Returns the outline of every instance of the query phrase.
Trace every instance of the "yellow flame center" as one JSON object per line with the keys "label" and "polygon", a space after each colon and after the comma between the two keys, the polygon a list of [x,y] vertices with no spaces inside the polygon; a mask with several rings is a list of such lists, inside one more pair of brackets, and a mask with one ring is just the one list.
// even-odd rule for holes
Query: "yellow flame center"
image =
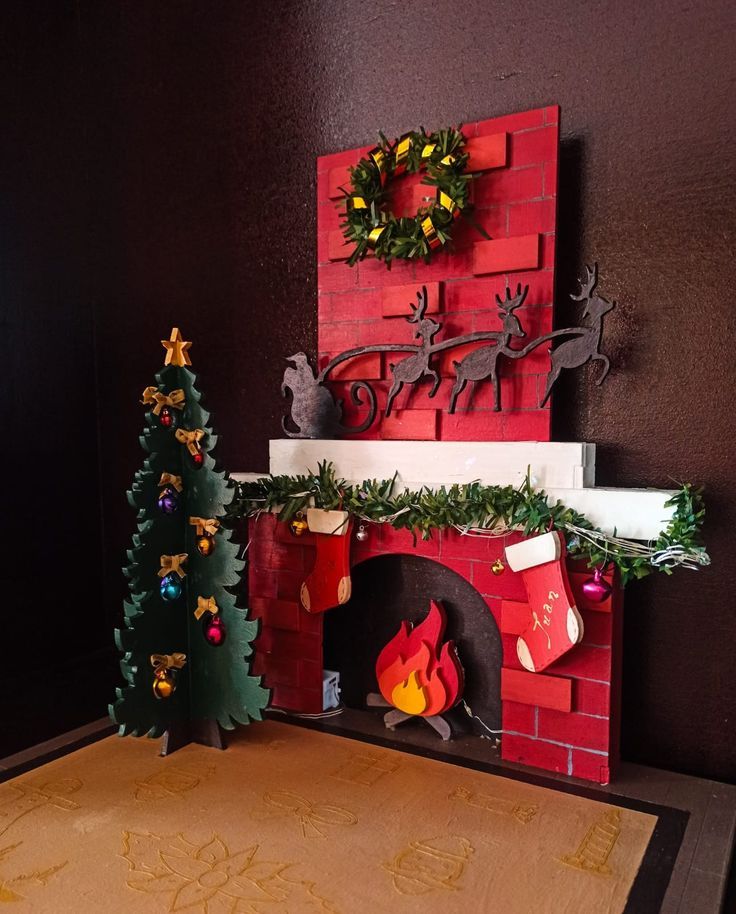
{"label": "yellow flame center", "polygon": [[412,671],[404,682],[396,686],[392,693],[391,702],[396,708],[409,714],[420,715],[425,711],[428,705],[424,690],[418,680],[418,676],[416,671]]}

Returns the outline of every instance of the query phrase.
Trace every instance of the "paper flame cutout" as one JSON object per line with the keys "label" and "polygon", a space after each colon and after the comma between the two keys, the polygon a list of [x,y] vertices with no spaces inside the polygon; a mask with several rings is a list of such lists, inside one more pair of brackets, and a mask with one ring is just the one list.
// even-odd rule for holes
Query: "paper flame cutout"
{"label": "paper flame cutout", "polygon": [[383,648],[376,662],[376,674],[380,691],[385,700],[395,707],[408,714],[423,716],[439,715],[453,707],[461,697],[464,683],[463,671],[453,641],[448,641],[440,646],[446,625],[446,615],[440,604],[433,602],[425,620],[415,627],[406,621],[402,622],[396,636]]}

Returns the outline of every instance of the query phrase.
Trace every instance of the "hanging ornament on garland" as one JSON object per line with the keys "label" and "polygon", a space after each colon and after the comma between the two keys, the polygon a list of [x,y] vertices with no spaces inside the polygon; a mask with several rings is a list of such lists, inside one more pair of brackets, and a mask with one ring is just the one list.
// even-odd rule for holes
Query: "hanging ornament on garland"
{"label": "hanging ornament on garland", "polygon": [[179,504],[179,496],[183,488],[181,477],[164,472],[159,481],[159,486],[162,487],[157,502],[158,509],[165,514],[173,514],[178,510]]}
{"label": "hanging ornament on garland", "polygon": [[202,518],[193,516],[189,518],[189,524],[195,526],[196,538],[195,543],[200,554],[206,557],[210,555],[214,552],[216,543],[215,536],[220,526],[220,522],[214,518]]}
{"label": "hanging ornament on garland", "polygon": [[188,558],[187,554],[183,553],[176,555],[162,555],[160,559],[161,567],[158,574],[161,578],[160,589],[161,596],[165,601],[170,602],[176,600],[181,596],[183,578],[187,575],[181,566]]}
{"label": "hanging ornament on garland", "polygon": [[364,524],[360,524],[356,532],[356,540],[360,542],[365,542],[368,538],[368,530]]}
{"label": "hanging ornament on garland", "polygon": [[186,654],[176,652],[172,654],[157,654],[151,655],[150,661],[153,667],[154,677],[152,687],[154,695],[157,699],[168,699],[176,689],[176,670],[182,669],[186,663]]}
{"label": "hanging ornament on garland", "polygon": [[595,569],[592,577],[587,579],[582,585],[582,589],[586,597],[591,601],[595,603],[601,603],[608,599],[612,592],[612,586],[603,578],[604,570],[604,566],[600,566]]}
{"label": "hanging ornament on garland", "polygon": [[[371,252],[388,266],[394,259],[430,261],[433,252],[443,249],[450,242],[453,223],[462,214],[467,215],[470,211],[469,195],[470,183],[477,175],[465,173],[469,155],[464,150],[466,139],[460,129],[451,127],[428,134],[423,129],[406,133],[392,144],[380,133],[381,142],[350,169],[350,190],[342,189],[343,196],[338,205],[344,209],[344,220],[341,226],[345,241],[356,245],[346,264],[352,266]],[[426,173],[422,183],[435,189],[435,199],[428,205],[421,206],[413,217],[397,217],[384,206],[387,186],[391,180],[404,174],[413,174],[422,170]],[[473,223],[475,228],[485,237],[489,237],[483,229]]]}
{"label": "hanging ornament on garland", "polygon": [[308,525],[302,512],[298,512],[296,516],[290,521],[289,526],[290,533],[295,537],[299,537],[308,531]]}
{"label": "hanging ornament on garland", "polygon": [[194,612],[194,615],[197,620],[203,619],[203,624],[202,629],[205,640],[211,645],[217,647],[221,646],[224,642],[226,637],[226,630],[219,613],[219,608],[213,596],[206,598],[199,596],[197,607]]}
{"label": "hanging ornament on garland", "polygon": [[186,446],[191,458],[193,464],[196,468],[200,468],[203,464],[205,458],[199,443],[205,435],[204,430],[200,429],[189,430],[181,429],[176,429],[175,436],[178,441]]}

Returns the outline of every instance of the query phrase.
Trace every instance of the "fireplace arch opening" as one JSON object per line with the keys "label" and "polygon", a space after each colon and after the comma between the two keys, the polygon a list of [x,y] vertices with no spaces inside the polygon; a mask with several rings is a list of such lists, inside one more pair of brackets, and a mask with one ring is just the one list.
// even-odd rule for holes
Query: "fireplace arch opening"
{"label": "fireplace arch opening", "polygon": [[425,619],[432,600],[441,603],[447,614],[447,625],[443,640],[454,640],[465,675],[463,698],[475,717],[469,718],[461,704],[446,715],[455,732],[489,736],[489,730],[501,731],[501,704],[500,687],[502,656],[502,641],[496,622],[484,599],[466,579],[452,569],[429,558],[405,554],[394,554],[369,558],[352,568],[352,595],[350,601],[324,614],[324,667],[340,672],[343,703],[350,708],[365,708],[367,695],[378,691],[375,670],[376,659],[381,651],[396,634],[402,621],[406,620],[415,625]]}

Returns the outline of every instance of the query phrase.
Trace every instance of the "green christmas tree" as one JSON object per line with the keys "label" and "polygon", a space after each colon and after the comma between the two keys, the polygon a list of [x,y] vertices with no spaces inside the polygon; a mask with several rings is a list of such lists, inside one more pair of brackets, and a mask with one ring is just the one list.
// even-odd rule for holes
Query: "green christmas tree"
{"label": "green christmas tree", "polygon": [[169,340],[161,341],[166,351],[165,366],[156,376],[156,387],[145,388],[142,402],[149,407],[141,443],[148,455],[127,496],[138,512],[137,528],[125,573],[129,580],[130,597],[125,603],[125,627],[116,630],[116,644],[123,654],[121,669],[128,685],[117,691],[117,701],[109,707],[112,719],[120,725],[120,734],[158,736],[166,732],[164,753],[193,740],[221,746],[218,724],[226,730],[260,717],[270,695],[258,677],[249,675],[249,663],[258,623],[248,620],[233,591],[240,583],[245,563],[237,557],[239,547],[220,523],[237,490],[225,472],[217,469],[211,454],[217,439],[208,426],[209,414],[202,408],[188,352],[190,346],[175,327]]}

